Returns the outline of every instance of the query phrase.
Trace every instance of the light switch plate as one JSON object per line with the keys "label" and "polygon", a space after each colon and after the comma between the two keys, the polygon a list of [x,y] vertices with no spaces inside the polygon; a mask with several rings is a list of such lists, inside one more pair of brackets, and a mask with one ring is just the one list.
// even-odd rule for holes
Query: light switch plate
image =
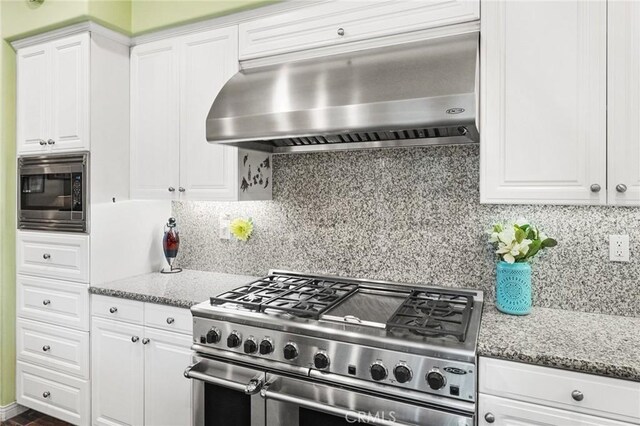
{"label": "light switch plate", "polygon": [[609,249],[610,261],[625,262],[629,262],[630,257],[629,254],[629,235],[610,235],[609,240]]}

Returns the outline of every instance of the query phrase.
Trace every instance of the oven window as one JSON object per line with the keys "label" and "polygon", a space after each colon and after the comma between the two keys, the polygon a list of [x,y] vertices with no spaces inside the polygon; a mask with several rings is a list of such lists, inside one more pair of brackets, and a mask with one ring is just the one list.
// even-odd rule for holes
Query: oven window
{"label": "oven window", "polygon": [[355,415],[350,423],[345,418],[330,414],[320,412],[300,407],[299,410],[299,424],[302,426],[338,426],[358,424],[356,416]]}
{"label": "oven window", "polygon": [[[21,209],[35,211],[57,211],[61,212],[82,211],[81,192],[82,178],[80,173],[60,173],[54,174],[25,175],[21,176]],[[75,192],[74,196],[71,195]]]}
{"label": "oven window", "polygon": [[222,387],[209,384],[205,384],[205,394],[204,398],[205,402],[205,426],[251,426],[251,396],[237,391]]}

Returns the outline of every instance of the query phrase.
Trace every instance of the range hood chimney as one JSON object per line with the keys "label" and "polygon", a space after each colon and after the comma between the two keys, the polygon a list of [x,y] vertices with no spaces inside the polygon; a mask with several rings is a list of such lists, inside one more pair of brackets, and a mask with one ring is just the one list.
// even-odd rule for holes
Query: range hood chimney
{"label": "range hood chimney", "polygon": [[476,122],[476,94],[479,34],[475,32],[399,45],[242,70],[227,82],[213,103],[206,121],[206,138],[210,142],[272,153],[307,152],[311,151],[477,143],[479,138]]}

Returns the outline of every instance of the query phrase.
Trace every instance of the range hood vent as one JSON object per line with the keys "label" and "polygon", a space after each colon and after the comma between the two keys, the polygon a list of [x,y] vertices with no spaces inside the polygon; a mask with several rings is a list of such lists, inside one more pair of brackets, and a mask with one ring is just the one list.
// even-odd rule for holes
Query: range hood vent
{"label": "range hood vent", "polygon": [[478,32],[405,44],[239,71],[225,86],[212,105],[206,124],[207,141],[272,153],[288,153],[312,151],[476,143],[479,139],[476,123],[476,95],[478,48]]}

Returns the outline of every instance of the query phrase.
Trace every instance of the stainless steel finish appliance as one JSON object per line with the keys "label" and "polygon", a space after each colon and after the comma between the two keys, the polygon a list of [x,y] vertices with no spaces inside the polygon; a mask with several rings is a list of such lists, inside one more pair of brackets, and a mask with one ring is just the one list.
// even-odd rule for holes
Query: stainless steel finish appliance
{"label": "stainless steel finish appliance", "polygon": [[206,122],[207,141],[274,153],[303,152],[325,150],[468,143],[479,142],[476,115],[479,35],[475,32],[399,45],[257,68],[241,70],[223,88],[213,103]]}
{"label": "stainless steel finish appliance", "polygon": [[21,157],[18,161],[18,195],[17,199],[18,213],[18,229],[57,231],[86,232],[87,228],[88,184],[87,168],[88,158],[87,153],[64,155],[52,155],[32,157]]}
{"label": "stainless steel finish appliance", "polygon": [[193,307],[195,363],[186,369],[185,376],[194,380],[194,417],[197,425],[323,426],[362,423],[382,425],[474,425],[477,389],[476,349],[483,299],[481,291],[398,285],[386,282],[311,275],[272,270],[268,276]]}

